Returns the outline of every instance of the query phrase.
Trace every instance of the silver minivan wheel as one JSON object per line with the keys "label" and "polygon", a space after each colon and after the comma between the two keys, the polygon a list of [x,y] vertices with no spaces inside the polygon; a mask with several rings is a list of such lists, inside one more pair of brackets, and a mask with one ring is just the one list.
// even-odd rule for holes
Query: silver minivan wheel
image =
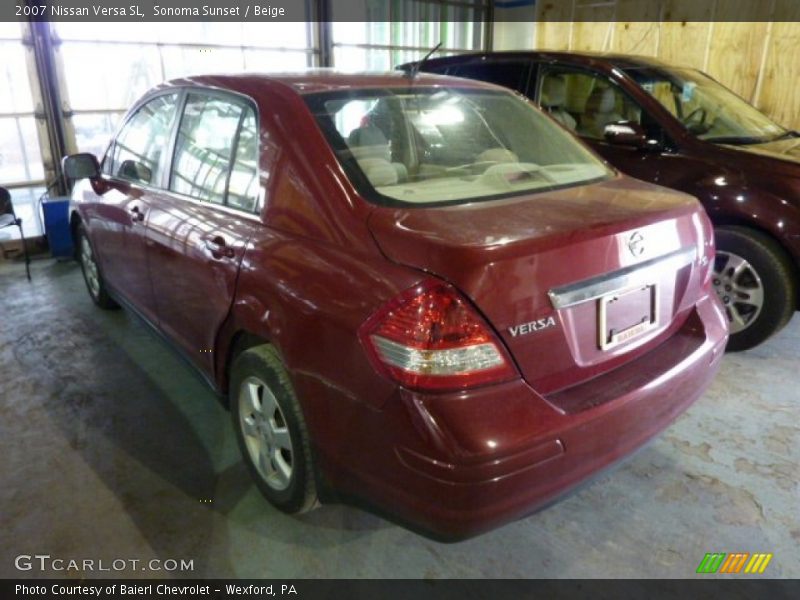
{"label": "silver minivan wheel", "polygon": [[730,323],[730,333],[735,334],[749,327],[759,316],[764,304],[764,288],[761,278],[753,265],[742,257],[730,252],[718,251],[716,256],[712,284],[725,309]]}
{"label": "silver minivan wheel", "polygon": [[746,227],[727,225],[715,227],[716,254],[711,282],[728,317],[730,336],[727,351],[740,351],[752,348],[763,342],[776,333],[789,321],[797,308],[797,275],[790,257],[775,239],[764,233]]}

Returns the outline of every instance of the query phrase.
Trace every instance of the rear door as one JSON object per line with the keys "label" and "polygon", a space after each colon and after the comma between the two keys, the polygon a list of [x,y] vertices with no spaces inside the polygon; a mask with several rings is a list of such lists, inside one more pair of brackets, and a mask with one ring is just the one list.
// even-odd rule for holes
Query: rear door
{"label": "rear door", "polygon": [[187,91],[175,137],[173,158],[167,187],[151,210],[148,228],[148,253],[152,283],[157,300],[160,327],[208,374],[213,374],[213,350],[217,331],[229,312],[233,300],[238,273],[248,240],[261,228],[258,162],[258,120],[254,105],[242,97],[200,89]]}
{"label": "rear door", "polygon": [[156,322],[155,303],[147,269],[145,235],[148,218],[169,161],[166,150],[177,111],[179,92],[173,92],[160,95],[147,101],[133,113],[120,130],[104,159],[102,169],[109,188],[92,207],[90,218],[91,237],[100,260],[104,278],[113,289],[149,320]]}

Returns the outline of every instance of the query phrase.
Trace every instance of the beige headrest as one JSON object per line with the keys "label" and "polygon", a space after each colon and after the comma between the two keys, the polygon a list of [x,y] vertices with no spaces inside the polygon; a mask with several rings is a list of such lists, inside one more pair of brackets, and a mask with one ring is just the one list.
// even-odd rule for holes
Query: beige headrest
{"label": "beige headrest", "polygon": [[390,160],[391,152],[389,142],[381,130],[374,126],[365,126],[353,130],[348,137],[347,143],[349,148],[356,159],[379,158]]}
{"label": "beige headrest", "polygon": [[397,184],[399,180],[399,176],[398,171],[393,164],[386,160],[379,158],[364,158],[356,160],[373,187],[392,185]]}
{"label": "beige headrest", "polygon": [[615,109],[616,101],[614,93],[611,88],[595,88],[587,102],[586,109],[587,112],[605,113],[612,113]]}
{"label": "beige headrest", "polygon": [[565,106],[566,102],[566,83],[562,77],[550,75],[546,77],[543,83],[541,95],[541,105],[548,108],[561,107]]}

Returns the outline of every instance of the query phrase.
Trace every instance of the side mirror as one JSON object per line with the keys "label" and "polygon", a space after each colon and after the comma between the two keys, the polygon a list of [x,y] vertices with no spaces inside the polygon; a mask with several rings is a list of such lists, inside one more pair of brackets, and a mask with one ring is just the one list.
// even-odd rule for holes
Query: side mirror
{"label": "side mirror", "polygon": [[611,123],[605,126],[604,131],[604,137],[607,142],[615,145],[630,146],[638,148],[643,148],[647,146],[647,136],[645,131],[639,124],[629,121],[620,121],[622,122]]}
{"label": "side mirror", "polygon": [[100,173],[100,168],[97,159],[93,154],[87,153],[79,153],[64,157],[62,164],[62,168],[65,178],[72,180],[76,180],[85,178],[94,179],[99,177]]}
{"label": "side mirror", "polygon": [[118,173],[120,177],[130,180],[150,184],[152,177],[152,170],[143,164],[133,160],[126,160],[121,163]]}

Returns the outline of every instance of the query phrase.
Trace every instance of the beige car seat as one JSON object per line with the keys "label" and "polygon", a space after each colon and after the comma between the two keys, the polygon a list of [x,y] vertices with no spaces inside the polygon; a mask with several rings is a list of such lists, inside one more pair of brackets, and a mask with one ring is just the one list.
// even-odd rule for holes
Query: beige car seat
{"label": "beige car seat", "polygon": [[602,139],[604,136],[604,130],[606,125],[624,120],[623,116],[616,112],[616,97],[613,89],[606,87],[602,88],[596,87],[592,92],[587,101],[585,110],[581,122],[580,132],[593,138]]}
{"label": "beige car seat", "polygon": [[563,77],[556,75],[547,75],[543,82],[541,93],[541,106],[547,112],[557,121],[569,129],[574,131],[576,127],[576,121],[565,108],[567,99],[566,94],[566,83]]}
{"label": "beige car seat", "polygon": [[349,135],[347,141],[349,149],[367,178],[373,186],[386,186],[406,181],[408,177],[408,171],[404,164],[396,162],[391,162],[391,151],[389,143],[381,129],[375,126],[364,126],[353,130]]}

